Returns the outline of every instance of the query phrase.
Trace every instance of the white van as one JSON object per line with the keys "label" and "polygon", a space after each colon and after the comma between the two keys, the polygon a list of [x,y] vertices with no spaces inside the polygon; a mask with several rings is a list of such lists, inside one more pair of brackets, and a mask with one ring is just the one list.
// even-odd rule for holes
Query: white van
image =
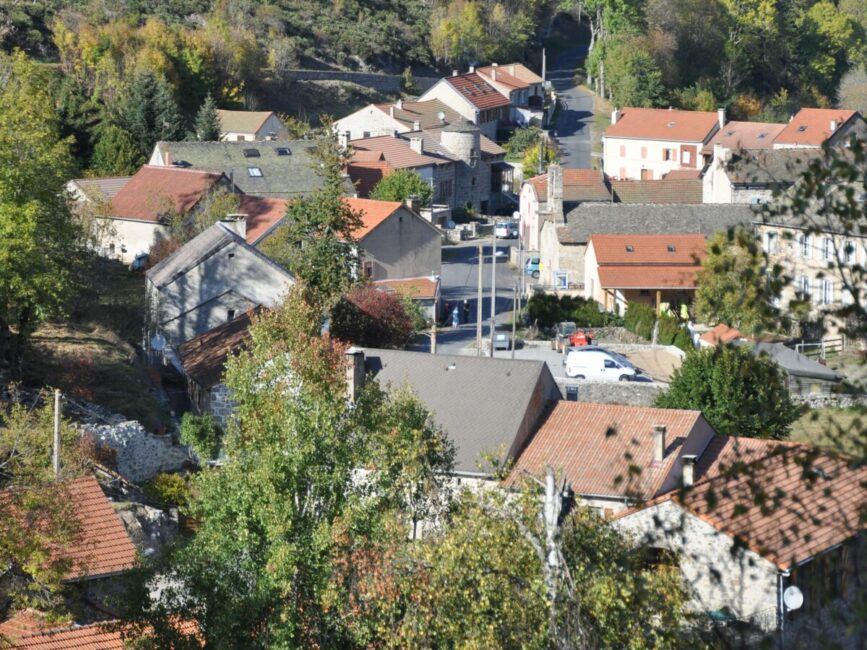
{"label": "white van", "polygon": [[568,353],[566,360],[566,376],[572,378],[578,378],[595,381],[630,381],[635,379],[637,372],[634,366],[621,355],[615,355],[604,350],[598,349],[594,350],[578,349]]}

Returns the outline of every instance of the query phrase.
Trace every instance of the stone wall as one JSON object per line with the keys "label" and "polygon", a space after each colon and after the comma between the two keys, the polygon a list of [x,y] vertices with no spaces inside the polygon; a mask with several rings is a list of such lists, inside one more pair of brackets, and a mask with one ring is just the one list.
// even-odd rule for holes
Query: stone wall
{"label": "stone wall", "polygon": [[138,421],[124,421],[110,424],[86,426],[87,431],[94,434],[98,442],[114,449],[117,455],[117,471],[126,479],[134,483],[140,483],[148,480],[158,473],[179,471],[189,459],[189,452],[186,447],[174,445],[170,436],[158,436],[147,432]]}
{"label": "stone wall", "polygon": [[224,433],[227,429],[229,419],[232,415],[234,410],[234,403],[231,399],[229,389],[225,384],[221,383],[210,389],[210,397],[209,410],[211,414],[215,419]]}
{"label": "stone wall", "polygon": [[[338,81],[351,82],[383,93],[394,94],[401,92],[403,79],[402,75],[345,71],[296,69],[287,71],[287,78],[297,81]],[[413,77],[421,92],[424,92],[433,86],[440,79],[432,77]]]}
{"label": "stone wall", "polygon": [[792,401],[796,404],[805,404],[812,408],[846,408],[860,406],[867,406],[867,395],[827,394],[799,394],[792,392],[790,396]]}
{"label": "stone wall", "polygon": [[[667,384],[655,382],[597,382],[557,377],[556,381],[565,399],[583,402],[618,404],[636,406],[652,406],[658,396],[668,388]],[[570,389],[577,388],[577,397],[569,395]]]}

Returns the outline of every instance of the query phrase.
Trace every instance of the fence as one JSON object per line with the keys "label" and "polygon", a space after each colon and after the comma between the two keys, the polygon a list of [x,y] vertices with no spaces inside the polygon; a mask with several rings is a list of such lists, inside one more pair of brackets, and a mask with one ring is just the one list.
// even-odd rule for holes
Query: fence
{"label": "fence", "polygon": [[809,343],[805,342],[796,344],[795,349],[798,352],[810,358],[826,359],[837,355],[843,352],[846,347],[846,342],[845,337],[841,335],[840,337]]}

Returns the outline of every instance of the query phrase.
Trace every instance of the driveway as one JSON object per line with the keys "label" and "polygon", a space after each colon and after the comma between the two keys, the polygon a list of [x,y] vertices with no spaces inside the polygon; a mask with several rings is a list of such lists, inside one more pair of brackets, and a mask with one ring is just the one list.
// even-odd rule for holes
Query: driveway
{"label": "driveway", "polygon": [[547,75],[558,95],[561,106],[559,115],[554,128],[559,145],[561,164],[566,168],[591,168],[591,126],[593,118],[593,95],[574,83],[574,74],[580,59],[586,54],[588,46],[582,45],[562,51],[557,57]]}

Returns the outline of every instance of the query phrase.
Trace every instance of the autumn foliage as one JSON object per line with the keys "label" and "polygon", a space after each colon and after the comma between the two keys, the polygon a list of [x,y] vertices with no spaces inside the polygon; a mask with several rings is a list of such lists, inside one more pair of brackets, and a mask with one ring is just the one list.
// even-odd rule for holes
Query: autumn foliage
{"label": "autumn foliage", "polygon": [[361,346],[383,348],[394,348],[403,346],[408,340],[413,331],[412,320],[399,296],[381,291],[368,283],[354,288],[339,301],[332,311],[331,333],[337,339]]}

